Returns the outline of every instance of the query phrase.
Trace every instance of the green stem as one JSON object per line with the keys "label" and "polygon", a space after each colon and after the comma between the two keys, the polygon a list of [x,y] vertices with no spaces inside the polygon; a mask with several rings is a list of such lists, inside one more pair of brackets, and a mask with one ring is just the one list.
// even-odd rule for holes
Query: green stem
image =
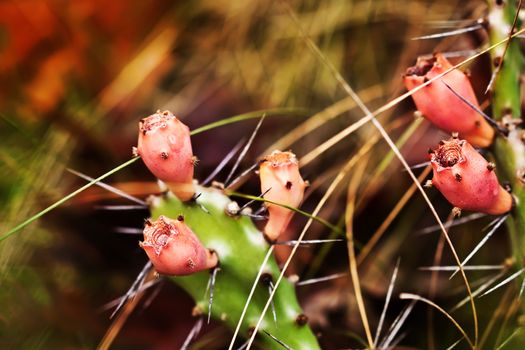
{"label": "green stem", "polygon": [[[516,200],[516,205],[507,221],[507,225],[510,236],[512,253],[517,267],[523,267],[525,263],[524,259],[525,247],[525,187],[523,181],[518,174],[518,170],[525,169],[525,145],[522,140],[523,130],[513,122],[519,122],[521,118],[520,87],[520,77],[524,61],[517,41],[513,39],[506,45],[501,45],[490,52],[493,64],[493,70],[497,71],[496,64],[504,58],[493,86],[492,97],[492,109],[493,117],[508,127],[510,132],[508,137],[498,137],[494,145],[493,149],[498,165],[498,173],[502,180],[509,182]],[[502,1],[488,0],[489,12],[489,34],[491,43],[496,43],[509,36],[508,32],[514,23],[517,9],[514,1]]]}

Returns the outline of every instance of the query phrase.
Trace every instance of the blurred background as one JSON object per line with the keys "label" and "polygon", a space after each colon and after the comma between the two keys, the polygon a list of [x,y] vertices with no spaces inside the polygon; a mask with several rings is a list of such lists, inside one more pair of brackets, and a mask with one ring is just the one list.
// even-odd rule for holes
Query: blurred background
{"label": "blurred background", "polygon": [[[264,150],[296,127],[301,137],[288,147],[301,157],[363,115],[341,88],[327,66],[311,52],[288,11],[293,11],[304,29],[372,111],[403,92],[401,76],[418,56],[444,50],[457,62],[487,41],[483,30],[435,40],[410,40],[417,36],[464,27],[485,14],[484,1],[373,0],[283,1],[198,0],[190,1],[14,0],[0,2],[0,204],[0,234],[86,183],[65,170],[70,168],[95,177],[128,160],[136,143],[138,120],[158,110],[170,109],[192,129],[226,117],[259,110],[285,107],[305,109],[299,113],[266,118],[241,168],[248,168]],[[107,303],[124,294],[147,259],[137,244],[142,236],[117,233],[119,227],[140,228],[148,214],[145,210],[107,211],[101,205],[128,203],[103,189],[92,188],[13,236],[0,242],[0,346],[4,349],[90,349],[96,347],[111,323]],[[360,272],[371,323],[377,325],[392,269],[401,256],[400,275],[395,291],[427,292],[431,274],[417,270],[419,266],[432,265],[439,234],[420,235],[417,231],[434,223],[418,195],[410,200],[362,262]],[[176,286],[165,282],[148,304],[137,307],[113,344],[114,349],[178,349],[193,325],[191,299]],[[365,158],[354,227],[359,249],[364,246],[411,184],[383,142],[377,142]],[[324,349],[358,347],[363,333],[349,277],[299,289],[299,296]],[[412,101],[407,100],[379,117],[412,165],[425,161],[427,147],[433,147],[443,135],[421,119],[414,124]],[[311,212],[342,165],[376,134],[375,129],[367,126],[314,159],[301,171],[313,185],[303,209]],[[258,121],[252,120],[209,131],[193,137],[194,151],[200,160],[196,170],[197,178],[204,179],[244,135],[249,135]],[[348,271],[348,259],[345,244],[300,249],[291,270],[303,278]],[[459,338],[457,331],[443,317],[435,317],[433,329],[440,329],[438,336],[427,332],[427,307],[418,305],[405,326],[405,348],[428,348],[428,337],[444,348]],[[153,178],[139,161],[106,180],[110,183],[141,198],[157,190]],[[230,332],[215,322],[202,333],[192,349],[222,349],[229,343]],[[465,295],[462,281],[442,276],[435,292],[437,303],[452,306]],[[346,183],[330,200],[320,215],[333,223],[344,222]],[[475,261],[500,264],[507,254],[507,243],[503,234],[491,240],[492,251],[477,255]],[[472,247],[471,233],[478,235],[486,221],[481,220],[452,233],[459,251],[466,252]],[[489,58],[485,55],[469,67],[477,92],[481,93],[489,78]],[[480,309],[483,328],[492,320],[499,297],[487,297]],[[443,219],[451,208],[435,191],[430,192]],[[258,182],[253,177],[239,190],[258,195]],[[293,239],[306,220],[298,216],[287,234]],[[388,319],[390,323],[406,303],[395,299]],[[468,327],[471,317],[466,307],[454,315]],[[310,237],[326,237],[324,227],[314,225]],[[311,116],[317,116],[313,124],[301,124]],[[452,262],[445,248],[443,264]],[[285,248],[279,252],[280,259],[287,254]]]}

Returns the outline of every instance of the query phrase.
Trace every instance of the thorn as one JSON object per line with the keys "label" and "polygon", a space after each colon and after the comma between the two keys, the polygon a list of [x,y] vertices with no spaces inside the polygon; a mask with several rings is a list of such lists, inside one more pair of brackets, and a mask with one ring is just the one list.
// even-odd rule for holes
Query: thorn
{"label": "thorn", "polygon": [[151,222],[150,218],[146,218],[144,221],[145,226],[152,226],[152,222]]}
{"label": "thorn", "polygon": [[[266,116],[264,113],[256,126],[249,139],[244,148],[241,152],[239,156],[227,177],[228,178],[224,181],[227,185],[228,184],[241,162],[244,158],[247,152],[251,146],[255,137],[257,134]],[[226,187],[231,186],[231,182],[228,186]]]}
{"label": "thorn", "polygon": [[161,155],[161,158],[165,160],[168,159],[169,156],[167,152],[161,152],[160,157]]}
{"label": "thorn", "polygon": [[121,308],[127,300],[131,299],[135,294],[136,291],[140,289],[143,285],[146,278],[149,272],[152,268],[152,264],[149,260],[144,266],[126,293],[121,299],[119,303],[111,315],[109,316],[111,320]]}
{"label": "thorn", "polygon": [[[277,324],[277,319],[275,307],[274,301],[272,298],[271,302],[271,306],[274,323]],[[270,297],[272,293],[274,288],[274,285],[272,281],[270,281],[268,285],[269,296],[270,294]]]}
{"label": "thorn", "polygon": [[461,182],[462,181],[462,177],[461,174],[457,173],[453,176],[455,176],[455,180],[458,182]]}
{"label": "thorn", "polygon": [[452,209],[452,213],[454,217],[460,217],[461,213],[461,208],[455,207]]}
{"label": "thorn", "polygon": [[95,208],[93,209],[102,210],[112,210],[116,211],[127,210],[143,210],[148,209],[148,206],[140,205],[98,205],[93,207]]}
{"label": "thorn", "polygon": [[[212,173],[202,182],[202,186],[204,186],[208,184],[228,163],[238,151],[242,145],[245,139],[241,139],[234,147],[222,160]],[[213,181],[212,183],[212,187],[217,187],[213,184],[217,181]],[[220,184],[223,185],[221,189],[225,189],[223,184]]]}
{"label": "thorn", "polygon": [[511,186],[510,182],[506,181],[502,183],[503,188],[507,191],[507,192],[512,193],[512,184]]}
{"label": "thorn", "polygon": [[132,156],[134,157],[138,157],[139,155],[138,148],[134,146],[132,148]]}
{"label": "thorn", "polygon": [[328,243],[341,242],[345,242],[345,239],[316,239],[312,240],[303,240],[299,243],[297,240],[281,241],[276,241],[271,244],[278,245],[282,245],[293,246],[298,244],[298,243],[302,245],[319,244]]}
{"label": "thorn", "polygon": [[220,267],[217,266],[212,269],[209,284],[209,292],[210,290],[209,297],[208,309],[207,324],[209,324],[210,323],[212,307],[213,302],[214,290],[216,280],[216,276],[219,271],[220,271]]}
{"label": "thorn", "polygon": [[340,273],[334,274],[327,276],[316,278],[300,281],[296,283],[296,286],[301,286],[318,283],[327,281],[331,280],[348,276],[348,273],[344,272],[346,273]]}
{"label": "thorn", "polygon": [[[124,198],[134,202],[138,204],[146,206],[147,204],[146,202],[140,199],[128,194],[121,190],[103,182],[99,181],[96,185],[120,196]],[[94,181],[95,179],[89,176],[79,172],[70,168],[65,169],[71,173],[87,181]]]}
{"label": "thorn", "polygon": [[265,330],[263,330],[264,332],[265,333],[284,348],[288,350],[293,350],[289,346],[277,338]]}
{"label": "thorn", "polygon": [[184,222],[184,215],[180,214],[179,216],[178,214],[177,220],[181,222]]}
{"label": "thorn", "polygon": [[473,105],[473,104],[458,93],[450,86],[446,83],[443,81],[441,82],[455,95],[472,109],[478,113],[480,115],[492,126],[497,129],[497,131],[501,134],[505,136],[508,136],[508,130],[502,128],[495,120],[491,118],[477,107]]}
{"label": "thorn", "polygon": [[191,343],[191,341],[195,339],[200,332],[203,322],[203,318],[199,317],[195,324],[186,338],[181,348],[179,349],[184,350],[186,350]]}
{"label": "thorn", "polygon": [[194,155],[191,159],[191,164],[195,166],[198,165],[198,164],[200,160],[195,156]]}
{"label": "thorn", "polygon": [[461,28],[441,33],[433,34],[422,36],[411,38],[411,40],[422,40],[435,39],[445,37],[453,36],[463,34],[469,32],[475,31],[484,27],[480,24],[476,24],[474,25],[469,27]]}
{"label": "thorn", "polygon": [[428,188],[432,188],[433,186],[432,180],[427,180],[423,186],[423,187]]}
{"label": "thorn", "polygon": [[487,170],[489,171],[493,171],[496,167],[495,163],[491,162],[490,161],[487,165]]}
{"label": "thorn", "polygon": [[452,136],[453,139],[458,139],[459,137],[459,133],[457,132],[452,132],[451,136]]}
{"label": "thorn", "polygon": [[285,185],[285,187],[288,191],[289,190],[292,188],[292,183],[291,181],[287,181]]}

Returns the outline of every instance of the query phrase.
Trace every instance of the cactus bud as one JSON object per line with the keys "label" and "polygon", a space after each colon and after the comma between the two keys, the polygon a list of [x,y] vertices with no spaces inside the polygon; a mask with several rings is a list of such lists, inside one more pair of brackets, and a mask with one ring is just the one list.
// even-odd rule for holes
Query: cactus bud
{"label": "cactus bud", "polygon": [[[459,70],[454,69],[440,79],[424,87],[411,95],[417,108],[427,119],[441,129],[449,133],[458,132],[460,137],[477,147],[486,147],[491,144],[495,134],[494,130],[482,116],[452,92],[447,87],[442,81],[451,87],[454,91],[480,110],[479,104],[471,84],[467,76]],[[442,54],[436,53],[431,59],[419,57],[415,66],[408,68],[404,77],[404,84],[407,89],[411,90],[451,68],[452,66]]]}
{"label": "cactus bud", "polygon": [[139,244],[145,251],[157,272],[161,274],[170,275],[186,275],[215,267],[218,263],[218,259],[217,255],[204,247],[197,237],[187,225],[181,220],[174,220],[161,215],[158,220],[151,222],[146,222],[144,230],[144,241]]}
{"label": "cactus bud", "polygon": [[194,163],[189,128],[169,111],[158,112],[141,120],[139,124],[140,130],[138,140],[137,153],[142,159],[148,168],[156,177],[165,182],[173,193],[180,199],[184,201],[192,198],[194,191],[193,185]]}
{"label": "cactus bud", "polygon": [[430,155],[433,172],[432,183],[446,198],[452,205],[461,209],[480,212],[495,215],[503,214],[511,210],[513,200],[511,195],[501,187],[495,174],[493,167],[465,140],[453,138],[447,141],[440,142],[440,146]]}
{"label": "cactus bud", "polygon": [[[265,198],[274,202],[295,207],[299,206],[303,198],[306,185],[299,172],[298,160],[294,154],[290,152],[282,152],[276,150],[262,160],[259,169],[262,193],[265,193]],[[266,203],[269,214],[269,219],[264,229],[264,233],[269,240],[274,241],[286,228],[293,215],[293,211],[278,205]]]}

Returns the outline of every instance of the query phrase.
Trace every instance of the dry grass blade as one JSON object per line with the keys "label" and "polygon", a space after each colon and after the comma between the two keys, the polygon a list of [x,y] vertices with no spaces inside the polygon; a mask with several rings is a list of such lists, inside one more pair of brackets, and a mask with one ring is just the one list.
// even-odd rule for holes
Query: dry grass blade
{"label": "dry grass blade", "polygon": [[6,239],[15,233],[41,217],[69,200],[85,190],[90,187],[115,173],[133,163],[139,159],[138,157],[135,157],[109,171],[73,192],[59,200],[33,216],[19,224],[10,230],[0,237],[0,242]]}
{"label": "dry grass blade", "polygon": [[512,339],[523,331],[523,328],[517,328],[514,332],[501,343],[496,349],[497,350],[503,349]]}
{"label": "dry grass blade", "polygon": [[464,338],[460,338],[447,348],[447,350],[451,350],[455,348],[463,339]]}
{"label": "dry grass blade", "polygon": [[451,315],[445,310],[430,300],[415,294],[409,293],[400,293],[400,299],[407,300],[411,300],[420,301],[425,303],[433,307],[447,317],[460,332],[467,341],[472,349],[475,349],[476,347],[463,329]]}
{"label": "dry grass blade", "polygon": [[[289,147],[294,143],[309,133],[314,131],[325,123],[335,118],[343,113],[351,110],[356,107],[355,101],[350,97],[346,97],[317,113],[296,127],[267,148],[261,155],[267,154],[271,152],[275,149],[285,149]],[[380,97],[383,91],[381,85],[374,85],[360,92],[361,95],[366,102],[369,102]]]}
{"label": "dry grass blade", "polygon": [[369,346],[371,349],[375,348],[375,343],[370,328],[360,284],[359,276],[357,266],[353,236],[353,219],[355,208],[357,192],[366,167],[366,161],[362,161],[356,169],[352,177],[348,187],[346,208],[345,215],[345,220],[347,243],[347,248],[349,260],[349,268],[355,295],[356,301]]}

